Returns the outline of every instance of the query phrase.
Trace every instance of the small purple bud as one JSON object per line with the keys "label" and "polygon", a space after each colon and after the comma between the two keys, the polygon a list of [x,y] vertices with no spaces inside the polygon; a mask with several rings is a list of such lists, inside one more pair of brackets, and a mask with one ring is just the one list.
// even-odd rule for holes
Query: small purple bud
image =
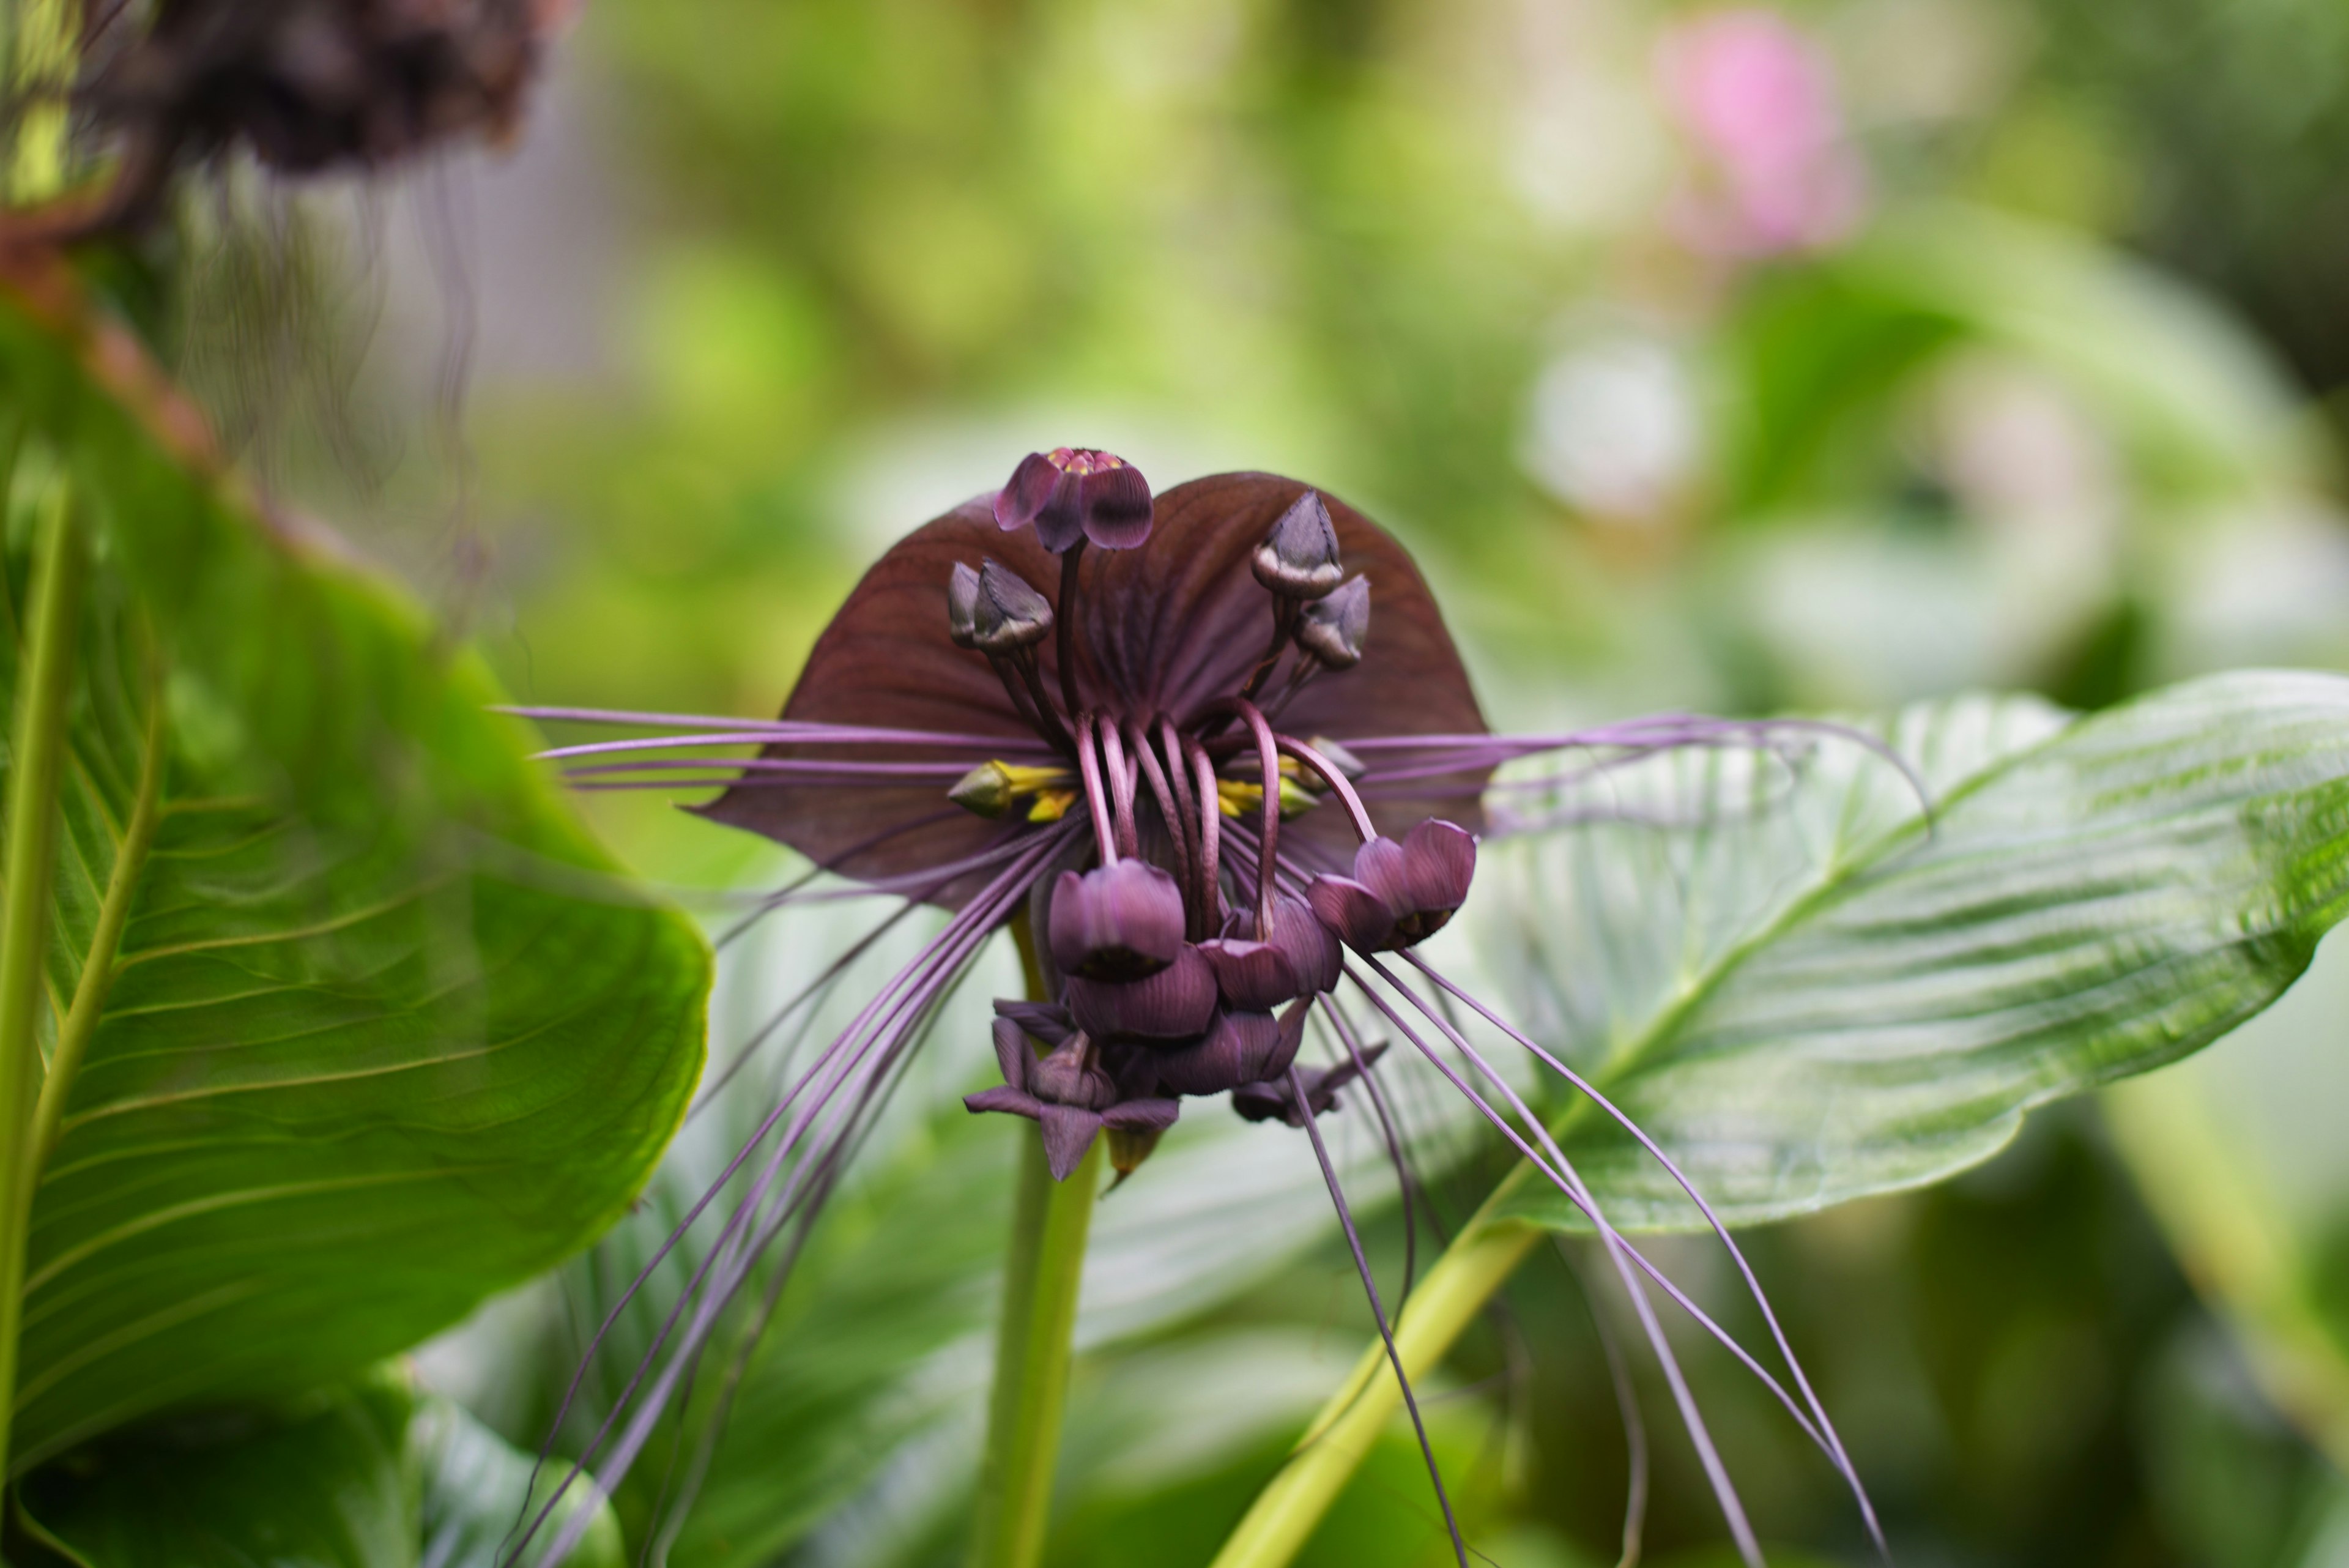
{"label": "small purple bud", "polygon": [[[1052,630],[1054,618],[1051,604],[1017,574],[990,559],[984,561],[977,576],[978,587],[972,604],[971,646],[994,656],[1011,653],[1043,640]],[[956,585],[949,583],[949,628],[951,636],[954,612],[952,597]]]}
{"label": "small purple bud", "polygon": [[957,647],[968,649],[977,648],[976,617],[980,589],[979,573],[962,562],[956,562],[952,567],[947,591],[948,626],[950,639]]}
{"label": "small purple bud", "polygon": [[1298,600],[1318,600],[1337,588],[1344,578],[1339,543],[1326,504],[1318,493],[1309,489],[1282,514],[1251,556],[1252,570],[1259,582],[1271,592]]}
{"label": "small purple bud", "polygon": [[1063,1181],[1076,1169],[1102,1127],[1102,1117],[1097,1111],[1049,1103],[1043,1106],[1040,1117],[1043,1142],[1049,1168],[1054,1181]]}
{"label": "small purple bud", "polygon": [[1357,575],[1321,598],[1305,607],[1294,634],[1298,645],[1329,670],[1343,670],[1361,661],[1366,641],[1370,612],[1370,586],[1365,576]]}
{"label": "small purple bud", "polygon": [[1268,1011],[1220,1012],[1201,1039],[1175,1049],[1160,1052],[1157,1059],[1162,1087],[1181,1095],[1206,1096],[1225,1092],[1261,1077],[1261,1065],[1274,1056],[1279,1046],[1280,1022]]}
{"label": "small purple bud", "polygon": [[1107,1073],[1099,1066],[1086,1035],[1075,1034],[1029,1067],[1026,1087],[1037,1098],[1050,1105],[1075,1106],[1098,1111],[1115,1102],[1118,1090]]}
{"label": "small purple bud", "polygon": [[1185,913],[1180,887],[1167,872],[1146,862],[1130,858],[1081,874],[1063,871],[1055,883],[1048,916],[1048,938],[1054,961],[1063,974],[1094,981],[1121,981],[1138,980],[1165,969],[1184,945]]}
{"label": "small purple bud", "polygon": [[1103,549],[1132,549],[1147,541],[1154,514],[1149,486],[1138,471],[1115,455],[1096,450],[1060,448],[1050,453],[1030,453],[995,498],[994,515],[999,526],[1008,532],[1033,524],[1040,545],[1050,553],[1060,556],[1085,539]]}
{"label": "small purple bud", "polygon": [[1442,928],[1464,900],[1475,871],[1475,838],[1454,824],[1432,818],[1416,825],[1401,842],[1381,837],[1366,842],[1357,850],[1352,877],[1318,876],[1307,891],[1314,914],[1349,946],[1363,953],[1412,947]]}
{"label": "small purple bud", "polygon": [[1285,955],[1304,991],[1326,993],[1335,989],[1341,973],[1342,956],[1339,943],[1305,901],[1284,894],[1275,898],[1270,943]]}
{"label": "small purple bud", "polygon": [[[1245,1085],[1231,1095],[1234,1109],[1245,1119],[1254,1122],[1278,1118],[1295,1127],[1303,1125],[1285,1076],[1279,1081]],[[1338,1091],[1361,1075],[1354,1060],[1350,1059],[1330,1068],[1299,1071],[1308,1106],[1317,1117],[1341,1108]],[[1364,1068],[1375,1063],[1387,1047],[1382,1044],[1371,1046],[1361,1056]]]}
{"label": "small purple bud", "polygon": [[1233,936],[1200,942],[1200,950],[1214,971],[1221,995],[1229,1005],[1245,1010],[1270,1010],[1297,997],[1303,989],[1287,955],[1272,944]]}
{"label": "small purple bud", "polygon": [[1079,1025],[1095,1039],[1109,1041],[1128,1039],[1180,1040],[1201,1035],[1212,1022],[1217,994],[1214,971],[1195,946],[1182,945],[1169,967],[1138,981],[1117,982],[1070,977],[1065,983],[1069,1008]]}

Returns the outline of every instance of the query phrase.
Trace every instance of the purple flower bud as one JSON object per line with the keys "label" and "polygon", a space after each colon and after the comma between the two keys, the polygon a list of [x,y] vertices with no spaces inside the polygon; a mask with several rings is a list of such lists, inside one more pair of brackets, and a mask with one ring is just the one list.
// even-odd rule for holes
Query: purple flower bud
{"label": "purple flower bud", "polygon": [[1180,887],[1168,873],[1143,861],[1130,858],[1081,874],[1064,871],[1055,882],[1048,917],[1048,938],[1054,961],[1063,974],[1094,981],[1121,981],[1138,980],[1165,969],[1184,945],[1185,912]]}
{"label": "purple flower bud", "polygon": [[1181,1094],[1202,1097],[1286,1074],[1300,1047],[1307,1005],[1299,1002],[1278,1017],[1265,1010],[1221,1010],[1204,1036],[1195,1042],[1155,1054],[1162,1087]]}
{"label": "purple flower bud", "polygon": [[980,588],[979,574],[966,564],[958,561],[952,566],[947,592],[949,638],[957,648],[977,648],[976,615]]}
{"label": "purple flower bud", "polygon": [[1432,817],[1415,826],[1400,843],[1381,836],[1363,844],[1356,853],[1353,877],[1319,875],[1307,889],[1314,914],[1349,946],[1363,953],[1411,947],[1441,929],[1464,899],[1475,870],[1475,840],[1463,828]]}
{"label": "purple flower bud", "polygon": [[1344,577],[1339,543],[1326,504],[1318,493],[1309,489],[1279,518],[1251,556],[1252,570],[1259,582],[1272,592],[1293,599],[1318,600],[1338,587]]}
{"label": "purple flower bud", "polygon": [[1341,973],[1342,954],[1336,939],[1303,899],[1284,895],[1275,898],[1270,943],[1286,956],[1304,992],[1327,992],[1335,989]]}
{"label": "purple flower bud", "polygon": [[1067,1003],[1079,1026],[1097,1040],[1181,1040],[1201,1035],[1212,1022],[1217,993],[1214,971],[1195,947],[1184,943],[1167,968],[1140,980],[1119,982],[1071,977],[1066,981]]}
{"label": "purple flower bud", "polygon": [[1272,1057],[1278,1046],[1279,1023],[1271,1012],[1257,1011],[1220,1011],[1202,1038],[1181,1047],[1156,1054],[1162,1087],[1181,1095],[1206,1096],[1226,1092],[1261,1076],[1260,1064]]}
{"label": "purple flower bud", "polygon": [[[1054,615],[1050,603],[1017,574],[988,558],[976,575],[977,585],[971,604],[971,646],[994,656],[1010,653],[1042,640],[1053,629]],[[952,636],[957,614],[955,596],[961,590],[959,575],[949,585],[949,631]]]}
{"label": "purple flower bud", "polygon": [[1303,989],[1287,955],[1272,944],[1237,937],[1214,939],[1198,944],[1201,952],[1214,970],[1221,997],[1231,1006],[1245,1010],[1269,1010],[1296,998]]}
{"label": "purple flower bud", "polygon": [[1343,670],[1361,661],[1366,641],[1370,612],[1370,586],[1366,577],[1357,575],[1321,598],[1305,607],[1294,634],[1297,644],[1329,670]]}
{"label": "purple flower bud", "polygon": [[[1304,1125],[1286,1079],[1277,1082],[1264,1082],[1244,1085],[1232,1093],[1232,1106],[1245,1120],[1258,1121],[1278,1118],[1295,1127]],[[1308,1106],[1317,1117],[1340,1109],[1339,1090],[1361,1075],[1355,1062],[1351,1059],[1329,1068],[1302,1070],[1299,1074]],[[1370,1047],[1361,1058],[1362,1067],[1374,1064],[1386,1048],[1382,1044]]]}
{"label": "purple flower bud", "polygon": [[1048,1104],[1073,1106],[1098,1111],[1115,1102],[1118,1092],[1109,1075],[1099,1066],[1086,1035],[1075,1034],[1029,1067],[1026,1087],[1037,1099]]}
{"label": "purple flower bud", "polygon": [[1053,555],[1063,554],[1084,539],[1105,550],[1139,547],[1148,538],[1154,518],[1150,488],[1138,471],[1115,455],[1095,450],[1060,448],[1050,453],[1033,453],[1024,459],[994,501],[997,525],[1008,532],[1033,524],[1041,546]]}

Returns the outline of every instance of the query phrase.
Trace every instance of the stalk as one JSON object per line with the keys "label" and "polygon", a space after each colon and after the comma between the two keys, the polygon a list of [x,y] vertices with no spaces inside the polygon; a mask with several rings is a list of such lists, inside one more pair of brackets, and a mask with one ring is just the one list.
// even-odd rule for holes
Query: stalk
{"label": "stalk", "polygon": [[160,817],[160,782],[164,767],[163,701],[160,680],[152,684],[139,785],[132,814],[116,854],[108,887],[76,990],[40,1087],[28,1148],[27,1190],[37,1186],[41,1169],[53,1150],[68,1095],[89,1041],[99,1019],[114,971],[114,961]]}
{"label": "stalk", "polygon": [[16,1385],[23,1278],[36,1161],[31,1145],[33,1096],[42,1071],[36,1031],[50,933],[50,888],[57,826],[56,800],[65,745],[65,716],[85,552],[62,487],[50,493],[39,524],[36,587],[16,689],[5,860],[6,880],[0,922],[0,1476],[5,1476]]}
{"label": "stalk", "polygon": [[[1101,1137],[1065,1183],[1051,1180],[1040,1132],[1020,1137],[1019,1184],[973,1539],[971,1568],[1033,1568],[1042,1558],[1064,1409],[1080,1286],[1090,1220],[1098,1191],[1106,1137]],[[1025,913],[1012,922],[1031,999],[1047,999]]]}
{"label": "stalk", "polygon": [[[1211,1568],[1283,1568],[1302,1548],[1401,1404],[1402,1391],[1392,1372],[1383,1343],[1372,1343],[1346,1382],[1318,1414],[1285,1466],[1263,1490],[1214,1560]],[[1544,1233],[1533,1225],[1495,1216],[1496,1208],[1516,1187],[1515,1175],[1503,1182],[1412,1293],[1392,1326],[1396,1356],[1414,1380],[1431,1373]]]}

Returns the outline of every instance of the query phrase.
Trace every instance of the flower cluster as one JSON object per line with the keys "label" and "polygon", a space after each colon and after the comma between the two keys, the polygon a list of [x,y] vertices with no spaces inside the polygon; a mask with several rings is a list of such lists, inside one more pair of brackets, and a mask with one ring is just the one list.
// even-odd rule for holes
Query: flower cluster
{"label": "flower cluster", "polygon": [[[994,819],[1025,801],[1030,820],[1056,820],[1081,798],[1094,831],[1090,867],[1064,868],[1037,888],[1053,1003],[999,1002],[996,1039],[1005,1085],[968,1096],[970,1107],[1039,1120],[1054,1175],[1065,1179],[1105,1127],[1116,1169],[1131,1174],[1177,1116],[1176,1097],[1232,1094],[1242,1115],[1301,1122],[1306,1103],[1336,1109],[1338,1086],[1362,1069],[1351,1061],[1317,1074],[1312,1089],[1288,1085],[1312,999],[1339,985],[1342,943],[1367,953],[1410,946],[1441,928],[1464,898],[1475,867],[1474,836],[1450,821],[1424,817],[1398,840],[1380,833],[1349,777],[1365,770],[1342,745],[1286,734],[1272,722],[1316,677],[1351,672],[1362,658],[1373,595],[1367,576],[1349,574],[1328,502],[1310,489],[1290,501],[1248,552],[1249,578],[1268,597],[1270,640],[1253,664],[1176,714],[1103,686],[1051,692],[1037,651],[1081,602],[1077,560],[1086,546],[1133,550],[1151,536],[1151,493],[1133,467],[1109,454],[1064,449],[1026,459],[993,504],[999,529],[1023,531],[1063,564],[1060,608],[999,559],[953,563],[944,589],[949,639],[988,664],[1040,743],[1061,754],[1060,769],[990,757],[957,782],[948,798]],[[1301,885],[1279,870],[1281,825],[1337,798],[1360,840],[1347,874],[1321,871]],[[1057,644],[1058,672],[1106,664],[1102,650]]]}

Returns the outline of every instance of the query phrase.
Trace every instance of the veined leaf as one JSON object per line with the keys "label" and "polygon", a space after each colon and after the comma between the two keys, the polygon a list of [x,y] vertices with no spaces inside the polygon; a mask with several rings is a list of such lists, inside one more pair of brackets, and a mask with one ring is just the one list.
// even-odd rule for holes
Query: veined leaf
{"label": "veined leaf", "polygon": [[[73,997],[142,774],[150,643],[167,675],[160,817],[150,851],[128,868],[129,919],[33,1210],[13,1461],[19,1468],[138,1416],[201,1400],[281,1394],[345,1376],[453,1322],[480,1299],[575,1251],[615,1220],[654,1166],[698,1072],[707,950],[688,923],[630,892],[527,757],[523,728],[488,711],[500,693],[474,658],[442,645],[420,609],[320,535],[295,534],[248,506],[210,469],[200,430],[121,332],[83,310],[67,281],[45,274],[0,278],[0,395],[60,465],[104,546],[88,608],[71,730],[51,993],[60,1016]],[[13,688],[14,639],[0,638],[0,691]],[[10,603],[22,597],[22,562],[9,563]]]}
{"label": "veined leaf", "polygon": [[277,1568],[419,1568],[417,1480],[406,1443],[411,1407],[407,1390],[388,1380],[375,1380],[357,1389],[310,1397],[288,1413],[245,1410],[210,1416],[99,1445],[26,1484],[22,1512],[50,1549],[82,1568],[144,1568],[166,1563],[184,1568],[245,1568],[263,1562]]}
{"label": "veined leaf", "polygon": [[[1588,1067],[1731,1221],[1767,1220],[1952,1174],[2002,1147],[2033,1105],[2162,1064],[2204,1045],[2267,1006],[2307,965],[2321,935],[2349,909],[2349,680],[2324,675],[2251,672],[2191,682],[2059,727],[2048,710],[1973,701],[1909,709],[1882,732],[1893,747],[1924,763],[1940,801],[1930,833],[1896,777],[1863,757],[1822,757],[1790,778],[1755,759],[1684,754],[1615,777],[1586,803],[1692,825],[1664,828],[1619,821],[1494,848],[1480,911],[1526,1017]],[[1571,1114],[1567,1147],[1624,1228],[1684,1228],[1702,1222],[1670,1177],[1619,1129],[1585,1106]],[[1559,1225],[1579,1222],[1563,1202],[1526,1189],[1512,1211]]]}
{"label": "veined leaf", "polygon": [[[518,1538],[517,1523],[534,1515],[565,1473],[563,1465],[516,1450],[451,1401],[429,1397],[419,1401],[408,1432],[409,1449],[421,1473],[419,1568],[503,1568],[508,1542]],[[607,1501],[588,1488],[572,1487],[550,1515],[550,1528],[558,1531],[579,1507],[593,1507],[598,1515],[565,1560],[566,1568],[624,1568],[628,1561],[619,1527]],[[523,1563],[534,1562],[551,1536],[543,1535],[521,1556]]]}
{"label": "veined leaf", "polygon": [[[500,1568],[502,1551],[533,1491],[533,1463],[446,1399],[414,1397],[397,1376],[377,1376],[356,1387],[305,1397],[285,1408],[243,1407],[188,1417],[95,1444],[25,1482],[21,1515],[41,1545],[84,1568],[246,1568],[264,1562],[274,1568]],[[592,1506],[599,1515],[568,1560],[571,1568],[618,1568],[626,1560],[609,1505],[593,1492],[575,1490],[556,1512]],[[540,1471],[539,1497],[561,1472]]]}

